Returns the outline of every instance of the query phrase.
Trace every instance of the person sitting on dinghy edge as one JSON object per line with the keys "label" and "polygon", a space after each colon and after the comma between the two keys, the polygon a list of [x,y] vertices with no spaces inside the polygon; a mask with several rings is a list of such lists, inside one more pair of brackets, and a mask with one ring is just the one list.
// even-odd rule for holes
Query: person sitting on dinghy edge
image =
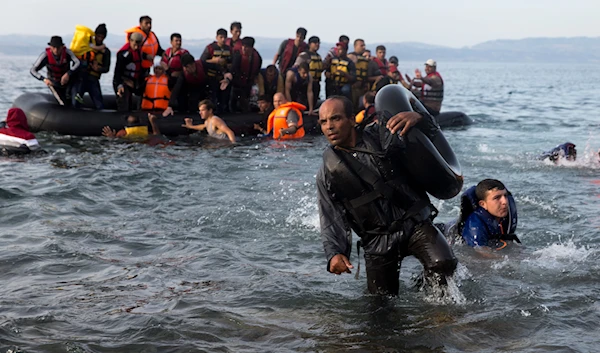
{"label": "person sitting on dinghy edge", "polygon": [[462,241],[468,245],[484,252],[503,249],[513,242],[522,243],[515,233],[518,221],[516,204],[512,195],[500,181],[495,179],[484,179],[464,192],[461,197],[461,212],[459,218],[443,227],[450,242],[457,240]]}

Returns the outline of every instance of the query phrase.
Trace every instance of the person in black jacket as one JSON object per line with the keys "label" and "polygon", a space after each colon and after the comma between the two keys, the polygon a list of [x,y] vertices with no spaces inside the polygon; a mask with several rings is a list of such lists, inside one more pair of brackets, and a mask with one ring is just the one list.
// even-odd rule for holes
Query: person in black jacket
{"label": "person in black jacket", "polygon": [[249,104],[249,99],[252,87],[262,67],[262,57],[254,48],[255,39],[251,37],[246,37],[242,39],[242,51],[233,53],[232,67],[233,84],[231,98],[231,112],[238,111],[246,112],[250,111]]}
{"label": "person in black jacket", "polygon": [[122,47],[116,56],[116,64],[113,79],[113,87],[117,96],[117,111],[130,111],[134,109],[132,96],[135,94],[141,98],[144,91],[144,86],[145,80],[144,71],[141,64],[143,59],[147,57],[141,50],[141,46],[143,38],[140,33],[135,32],[130,35],[129,42]]}
{"label": "person in black jacket", "polygon": [[362,130],[356,129],[352,103],[347,97],[335,96],[324,102],[319,111],[319,122],[322,131],[331,145],[323,153],[323,165],[317,175],[318,204],[320,213],[321,235],[327,260],[327,270],[334,274],[350,273],[353,266],[349,260],[352,245],[351,238],[351,228],[360,238],[360,243],[364,249],[369,292],[374,294],[397,295],[399,290],[399,264],[405,256],[414,255],[424,266],[426,278],[435,279],[441,284],[445,283],[445,276],[452,275],[457,265],[457,260],[441,232],[431,223],[437,212],[431,204],[426,192],[416,185],[403,166],[394,155],[395,142],[383,147],[381,136],[405,135],[410,128],[417,128],[427,134],[432,134],[437,126],[428,113],[401,112],[386,121],[380,117],[380,123],[370,124]]}

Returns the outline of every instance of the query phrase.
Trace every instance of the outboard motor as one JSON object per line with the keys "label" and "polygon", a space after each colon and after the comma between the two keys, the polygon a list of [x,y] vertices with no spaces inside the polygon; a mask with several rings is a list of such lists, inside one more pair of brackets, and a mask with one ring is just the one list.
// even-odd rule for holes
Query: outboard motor
{"label": "outboard motor", "polygon": [[[393,149],[395,158],[400,158],[414,181],[430,194],[439,199],[450,199],[459,193],[463,184],[463,178],[460,165],[452,149],[448,143],[438,125],[418,99],[408,90],[398,85],[387,85],[376,94],[375,105],[381,126],[385,127],[387,121],[400,112],[415,111],[421,113],[426,121],[418,122],[422,126],[427,126],[427,135],[419,129],[414,127],[404,136],[398,134],[391,134],[387,128],[381,128],[381,145],[384,150]],[[391,146],[400,146],[400,150],[395,148]]]}

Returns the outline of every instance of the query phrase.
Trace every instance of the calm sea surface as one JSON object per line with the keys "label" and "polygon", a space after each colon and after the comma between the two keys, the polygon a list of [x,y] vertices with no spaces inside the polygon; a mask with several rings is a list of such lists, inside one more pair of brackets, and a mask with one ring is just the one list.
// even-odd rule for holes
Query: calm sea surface
{"label": "calm sea surface", "polygon": [[[515,195],[519,212],[518,233],[525,246],[502,251],[499,259],[484,259],[462,244],[454,247],[460,261],[454,293],[441,299],[413,287],[413,278],[422,268],[414,258],[404,260],[400,296],[390,300],[367,295],[364,267],[358,281],[351,275],[335,276],[327,273],[319,232],[314,178],[327,140],[321,136],[288,143],[249,140],[236,147],[218,148],[186,144],[159,148],[99,138],[81,138],[42,133],[37,136],[50,154],[37,159],[0,159],[0,351],[45,352],[545,352],[594,352],[599,350],[600,294],[600,176],[596,152],[600,147],[600,72],[593,65],[453,63],[438,63],[446,84],[445,110],[463,110],[478,122],[471,128],[444,132],[462,163],[466,188],[487,177],[500,178]],[[0,57],[0,114],[4,115],[18,94],[45,88],[27,73],[35,57]],[[534,159],[538,154],[568,140],[578,145],[578,162],[556,165]],[[458,198],[433,202],[440,210],[439,220],[448,221],[458,216]],[[402,73],[423,66],[421,62],[400,63]],[[110,77],[104,77],[104,92],[111,92]],[[359,262],[354,252],[350,261]]]}

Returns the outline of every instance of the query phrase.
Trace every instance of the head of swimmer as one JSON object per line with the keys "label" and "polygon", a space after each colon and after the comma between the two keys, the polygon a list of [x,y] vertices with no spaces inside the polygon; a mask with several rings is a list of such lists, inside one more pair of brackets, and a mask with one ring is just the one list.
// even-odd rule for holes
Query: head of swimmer
{"label": "head of swimmer", "polygon": [[138,126],[140,125],[140,121],[139,117],[130,114],[125,116],[126,124],[127,127],[131,127]]}
{"label": "head of swimmer", "polygon": [[355,119],[352,102],[347,98],[343,96],[333,96],[325,101],[321,106],[319,110],[319,124],[323,133],[326,137],[331,145],[343,147],[354,147],[356,142]]}
{"label": "head of swimmer", "polygon": [[503,183],[495,179],[485,179],[478,183],[476,187],[476,195],[478,199],[479,206],[484,209],[493,216],[497,218],[503,218],[507,216],[509,210],[508,197],[508,193]]}

